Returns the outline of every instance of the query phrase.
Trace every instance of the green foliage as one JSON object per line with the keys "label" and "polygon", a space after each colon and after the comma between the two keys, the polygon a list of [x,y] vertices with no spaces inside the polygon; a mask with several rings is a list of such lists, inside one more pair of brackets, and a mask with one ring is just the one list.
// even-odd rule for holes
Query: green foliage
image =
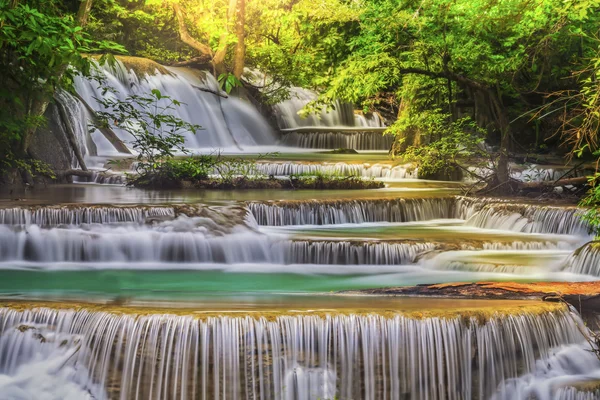
{"label": "green foliage", "polygon": [[184,133],[189,132],[195,134],[202,127],[184,121],[169,112],[182,105],[180,102],[168,96],[163,96],[158,89],[153,89],[148,95],[130,95],[124,100],[120,100],[116,95],[104,96],[109,92],[114,90],[108,87],[103,88],[103,98],[95,98],[105,111],[97,112],[98,119],[108,126],[112,124],[130,134],[133,139],[130,144],[138,154],[136,168],[138,174],[151,173],[160,167],[161,163],[172,158],[177,151],[186,153]]}
{"label": "green foliage", "polygon": [[111,51],[122,52],[122,47],[111,42],[94,40],[78,26],[71,14],[60,12],[59,2],[49,1],[39,3],[37,8],[31,5],[0,0],[0,89],[0,168],[5,169],[13,168],[28,169],[27,165],[32,166],[34,170],[38,169],[35,163],[25,161],[28,144],[35,129],[45,123],[44,112],[56,89],[60,87],[68,89],[72,88],[74,76],[78,74],[89,75],[92,62],[84,53]]}
{"label": "green foliage", "polygon": [[589,208],[583,216],[584,220],[589,223],[596,235],[600,235],[600,173],[598,172],[588,178],[589,184],[591,187],[586,196],[580,203],[580,206],[587,207]]}
{"label": "green foliage", "polygon": [[114,41],[123,45],[133,56],[144,57],[163,63],[168,63],[190,58],[193,54],[191,50],[181,45],[177,28],[177,23],[173,19],[172,9],[164,2],[147,2],[143,0],[95,0],[95,6],[87,30],[95,38]]}
{"label": "green foliage", "polygon": [[[450,115],[444,113],[439,110],[430,111],[400,119],[387,130],[401,137],[407,132],[412,131],[421,132],[421,144],[409,144],[400,156],[406,162],[413,162],[418,166],[420,177],[440,177],[449,178],[453,177],[462,170],[466,169],[463,165],[474,165],[477,159],[487,154],[481,149],[485,136],[485,131],[480,128],[469,118],[463,118],[453,121]],[[402,145],[405,138],[397,140],[396,146]]]}
{"label": "green foliage", "polygon": [[218,81],[222,90],[225,90],[227,94],[230,94],[233,89],[239,87],[243,86],[239,79],[231,73],[223,73],[218,76]]}

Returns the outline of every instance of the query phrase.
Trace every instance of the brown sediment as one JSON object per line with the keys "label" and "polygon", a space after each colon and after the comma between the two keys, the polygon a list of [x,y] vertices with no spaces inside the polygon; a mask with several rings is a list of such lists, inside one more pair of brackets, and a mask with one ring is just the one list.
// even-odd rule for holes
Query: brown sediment
{"label": "brown sediment", "polygon": [[511,315],[523,314],[534,315],[552,312],[563,312],[565,308],[564,304],[536,301],[522,300],[490,301],[476,301],[452,302],[452,306],[448,306],[445,301],[429,302],[419,298],[420,309],[415,304],[408,307],[403,307],[363,308],[346,308],[302,309],[274,308],[233,310],[225,308],[213,307],[209,310],[186,305],[179,307],[174,305],[167,307],[159,305],[154,307],[146,304],[138,305],[129,304],[125,305],[120,302],[104,303],[96,303],[81,301],[72,302],[62,301],[22,301],[16,300],[0,301],[0,306],[20,311],[44,308],[56,310],[66,310],[96,312],[104,312],[114,314],[148,315],[159,314],[182,316],[192,316],[200,320],[217,317],[249,317],[257,319],[263,318],[271,322],[282,316],[315,316],[321,318],[337,315],[375,315],[387,318],[392,318],[399,316],[414,319],[440,318],[449,319],[459,318],[466,321],[475,320],[479,323],[484,323],[493,318]]}
{"label": "brown sediment", "polygon": [[442,297],[460,299],[479,299],[502,300],[516,299],[543,300],[549,302],[566,302],[572,305],[581,312],[600,312],[600,281],[592,282],[533,282],[529,283],[509,282],[483,282],[449,283],[403,287],[394,287],[342,292],[342,293],[357,294],[401,296]]}

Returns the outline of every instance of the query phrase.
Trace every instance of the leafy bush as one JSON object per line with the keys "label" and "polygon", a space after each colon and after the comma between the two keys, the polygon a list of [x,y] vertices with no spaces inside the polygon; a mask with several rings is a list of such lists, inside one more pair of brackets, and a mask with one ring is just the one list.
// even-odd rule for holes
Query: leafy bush
{"label": "leafy bush", "polygon": [[28,148],[36,129],[46,122],[44,113],[57,88],[72,89],[74,77],[79,74],[89,75],[92,62],[85,54],[109,51],[116,52],[124,52],[122,46],[106,41],[97,41],[89,36],[71,15],[63,11],[62,4],[54,0],[23,2],[0,0],[0,93],[0,172],[14,168],[29,172],[47,173],[47,167],[29,158],[27,154]]}
{"label": "leafy bush", "polygon": [[[466,169],[462,164],[473,164],[474,159],[487,155],[481,148],[485,135],[485,131],[481,129],[470,118],[463,118],[453,121],[450,115],[435,110],[430,112],[423,112],[418,115],[412,114],[407,118],[401,118],[387,130],[396,136],[397,139],[392,151],[406,162],[415,163],[419,169],[419,176],[424,177],[443,177],[450,178]],[[407,138],[407,132],[415,133],[420,136],[419,143],[404,144]]]}
{"label": "leafy bush", "polygon": [[[185,141],[184,133],[189,132],[194,134],[202,128],[198,125],[192,124],[169,113],[183,104],[168,96],[163,96],[158,89],[153,89],[150,94],[144,96],[136,95],[129,95],[125,100],[121,100],[114,96],[106,96],[96,99],[105,110],[96,113],[100,121],[108,126],[111,124],[127,132],[134,138],[129,144],[138,153],[137,158],[136,171],[142,175],[153,172],[161,167],[162,163],[171,159],[177,151],[188,153],[184,145]],[[115,89],[108,87],[103,87],[103,95]]]}
{"label": "leafy bush", "polygon": [[580,201],[580,206],[589,207],[588,211],[583,216],[584,221],[588,222],[596,235],[600,235],[600,172],[596,172],[593,176],[588,177],[588,180],[591,187],[586,197]]}

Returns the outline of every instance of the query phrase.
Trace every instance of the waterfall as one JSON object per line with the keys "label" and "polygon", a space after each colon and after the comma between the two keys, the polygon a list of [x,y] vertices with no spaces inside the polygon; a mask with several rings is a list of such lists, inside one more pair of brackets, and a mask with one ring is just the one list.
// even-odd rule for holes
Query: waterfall
{"label": "waterfall", "polygon": [[490,249],[476,250],[465,249],[457,251],[447,251],[436,254],[421,262],[425,267],[436,270],[451,270],[485,272],[522,273],[531,273],[534,271],[543,269],[549,271],[557,271],[562,267],[571,253],[570,250],[547,249],[535,250],[528,249],[524,250],[488,250]]}
{"label": "waterfall", "polygon": [[332,131],[328,132],[316,131],[294,131],[290,132],[284,132],[282,143],[289,146],[313,149],[338,149],[342,148],[346,149],[365,150],[382,150],[389,151],[394,141],[394,136],[382,133],[384,131]]}
{"label": "waterfall", "polygon": [[[216,93],[220,92],[219,83],[208,73],[203,73],[182,68],[166,68],[147,60],[141,59],[123,58],[124,62],[118,61],[114,69],[106,65],[98,67],[98,72],[106,79],[106,83],[118,91],[117,95],[109,93],[104,94],[96,81],[78,77],[75,81],[76,90],[86,103],[95,110],[103,109],[95,98],[114,96],[123,101],[129,95],[146,95],[156,88],[164,95],[180,101],[183,105],[170,111],[175,116],[191,123],[200,125],[203,129],[195,135],[190,132],[185,132],[185,146],[190,149],[238,149],[242,147],[273,145],[276,141],[276,136],[264,118],[249,104],[239,99],[230,96],[225,98],[202,90],[206,89]],[[127,143],[132,139],[128,133],[115,126],[113,129],[120,139]],[[141,63],[149,70],[156,68],[154,72],[135,72],[133,68],[127,65]],[[97,144],[101,135],[92,133],[92,138]],[[105,154],[106,146],[98,144],[99,152]]]}
{"label": "waterfall", "polygon": [[[240,228],[240,232],[235,232],[228,235],[215,237],[207,233],[204,225],[180,231],[173,225],[183,223],[196,225],[198,218],[187,218],[182,216],[171,223],[163,223],[151,229],[144,227],[114,227],[101,225],[66,229],[59,228],[41,229],[35,225],[28,226],[25,230],[0,227],[0,261],[65,262],[148,262],[156,261],[167,262],[205,263],[282,262],[281,254],[271,252],[271,243],[260,235]],[[238,244],[231,247],[232,241]]]}
{"label": "waterfall", "polygon": [[102,206],[35,206],[26,208],[20,207],[8,208],[0,209],[0,225],[29,225],[48,226],[94,224],[117,223],[125,223],[129,222],[141,224],[145,223],[150,219],[164,217],[174,217],[176,212],[174,207],[112,206],[108,207]]}
{"label": "waterfall", "polygon": [[363,127],[381,127],[385,125],[377,113],[368,118],[363,115],[355,113],[352,105],[348,103],[343,103],[337,100],[332,107],[328,107],[317,113],[311,113],[305,116],[301,116],[300,113],[308,103],[317,100],[318,94],[310,90],[298,87],[292,87],[290,90],[290,98],[275,105],[274,107],[279,127],[284,128],[315,127],[313,126],[330,127],[346,127],[350,126]]}
{"label": "waterfall", "polygon": [[[104,387],[110,398],[291,399],[307,400],[336,394],[339,398],[384,399],[450,399],[489,398],[504,381],[534,372],[540,363],[555,356],[553,348],[584,341],[568,310],[558,305],[544,305],[539,312],[518,308],[485,316],[477,312],[439,317],[413,318],[409,316],[349,315],[250,317],[209,316],[204,319],[183,315],[109,313],[104,311],[37,308],[22,310],[0,308],[0,327],[3,335],[28,335],[29,326],[44,327],[58,335],[79,335],[82,350],[72,355],[73,363],[89,373],[77,375],[82,387]],[[28,353],[31,345],[28,340],[13,340],[9,345],[0,345],[0,365],[19,363],[10,355]],[[29,362],[22,358],[22,368],[27,368]],[[0,392],[4,390],[4,381],[0,380]]]}
{"label": "waterfall", "polygon": [[80,399],[107,399],[104,388],[90,381],[89,369],[75,363],[77,356],[85,352],[81,345],[82,337],[66,332],[58,332],[46,324],[40,324],[30,323],[16,327],[3,326],[0,342],[0,398],[4,399],[19,400],[50,398],[79,400]]}
{"label": "waterfall", "polygon": [[566,269],[575,273],[590,275],[598,277],[600,274],[600,242],[591,242],[576,250],[566,264]]}
{"label": "waterfall", "polygon": [[[90,135],[87,124],[90,118],[89,112],[85,109],[77,99],[67,92],[59,89],[56,93],[56,99],[64,108],[69,120],[61,122],[64,124],[69,124],[74,132],[77,143],[76,143],[86,161],[92,157],[97,155],[98,147],[102,150],[110,149],[111,146],[107,146],[98,134]],[[72,168],[80,168],[79,164],[74,156],[72,164]]]}
{"label": "waterfall", "polygon": [[248,206],[259,225],[277,226],[294,225],[319,225],[372,222],[403,222],[427,220],[453,217],[454,198],[425,198],[421,199],[336,200],[324,201],[285,201],[265,203],[252,202]]}
{"label": "waterfall", "polygon": [[417,179],[418,175],[417,169],[409,165],[402,165],[396,166],[384,164],[351,164],[342,162],[334,163],[321,163],[283,162],[258,162],[256,168],[258,173],[269,176],[287,176],[297,174],[309,175],[310,174],[327,174],[347,176],[357,176],[371,178],[402,179]]}
{"label": "waterfall", "polygon": [[497,203],[485,204],[482,209],[473,215],[467,220],[466,224],[481,228],[509,230],[513,231],[529,233],[545,233],[566,234],[586,236],[589,235],[589,228],[586,222],[581,219],[581,209],[575,208],[556,207],[521,204]]}
{"label": "waterfall", "polygon": [[597,400],[600,396],[600,389],[580,390],[573,387],[559,388],[553,398],[553,399],[560,400]]}
{"label": "waterfall", "polygon": [[600,390],[596,388],[587,391],[579,390],[575,387],[569,387],[570,385],[579,384],[585,385],[588,381],[597,382],[600,377],[600,362],[587,343],[576,343],[578,344],[562,345],[553,351],[552,356],[543,361],[538,361],[530,372],[517,378],[508,379],[500,385],[497,393],[490,400],[513,399],[527,399],[534,398],[542,400],[572,400],[597,399],[600,394]]}
{"label": "waterfall", "polygon": [[435,249],[436,245],[429,243],[355,243],[344,241],[323,242],[307,241],[293,241],[286,245],[289,249],[286,253],[286,262],[290,264],[298,263],[317,264],[360,265],[394,265],[413,264],[418,255]]}
{"label": "waterfall", "polygon": [[372,222],[405,222],[450,218],[465,219],[466,225],[486,229],[496,229],[527,233],[565,234],[589,237],[589,226],[580,218],[581,209],[570,207],[558,207],[508,203],[492,199],[475,199],[458,196],[459,197],[360,200],[304,201],[284,201],[265,203],[252,202],[248,207],[260,225],[280,226],[285,225],[317,225]]}

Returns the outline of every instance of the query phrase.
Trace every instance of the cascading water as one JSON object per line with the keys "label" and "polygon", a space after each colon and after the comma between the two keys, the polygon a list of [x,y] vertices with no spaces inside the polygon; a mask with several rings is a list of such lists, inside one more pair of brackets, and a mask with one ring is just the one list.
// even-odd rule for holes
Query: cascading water
{"label": "cascading water", "polygon": [[287,245],[291,247],[286,254],[286,263],[333,264],[356,265],[392,265],[413,264],[418,255],[437,248],[433,243],[355,243],[342,241],[328,242],[300,241],[294,241]]}
{"label": "cascading water", "polygon": [[[260,271],[259,263],[272,265],[262,269],[292,273],[311,270],[333,273],[354,273],[347,265],[392,265],[403,266],[414,264],[422,267],[420,274],[429,274],[431,270],[454,270],[478,272],[525,273],[563,271],[594,276],[595,258],[584,249],[569,262],[573,267],[565,269],[566,257],[587,239],[573,209],[538,207],[456,197],[377,200],[250,202],[246,207],[168,206],[37,206],[0,209],[0,260],[4,265],[61,268],[78,268],[76,262],[99,268],[98,263],[114,263],[113,268],[143,269],[160,267],[160,263],[170,263],[179,268],[204,270],[220,263],[219,270],[243,271],[237,264],[254,263],[247,271]],[[496,223],[508,212],[519,211],[518,218],[527,219],[527,223]],[[463,231],[457,242],[448,241],[445,235]],[[366,271],[382,273],[395,271],[369,267]],[[340,265],[335,271],[318,265]],[[368,233],[361,233],[360,229],[368,229]],[[238,246],[229,246],[234,240]]]}
{"label": "cascading water", "polygon": [[566,264],[566,269],[576,273],[595,276],[596,277],[600,276],[600,242],[591,242],[575,251]]}
{"label": "cascading water", "polygon": [[[560,305],[532,312],[525,310],[479,317],[448,316],[417,319],[400,315],[388,317],[374,315],[280,316],[273,319],[223,316],[200,319],[191,316],[114,314],[100,311],[37,309],[19,311],[8,308],[0,308],[0,323],[3,338],[29,334],[29,325],[53,330],[55,335],[79,335],[82,350],[72,355],[80,371],[90,371],[72,379],[84,387],[102,387],[107,389],[109,398],[292,399],[306,400],[336,394],[339,398],[386,399],[454,399],[487,398],[500,388],[500,398],[509,398],[509,389],[502,389],[503,382],[535,371],[537,363],[555,357],[554,347],[583,342],[583,338],[572,316]],[[0,346],[0,366],[6,363],[11,354],[28,354],[31,348],[27,340],[13,340],[9,348]]]}
{"label": "cascading water", "polygon": [[394,141],[394,137],[391,135],[384,134],[383,130],[367,131],[335,131],[331,130],[327,131],[318,131],[308,129],[304,131],[286,131],[283,136],[282,143],[289,146],[312,149],[343,149],[366,150],[389,151]]}
{"label": "cascading water", "polygon": [[357,176],[371,178],[400,179],[417,179],[418,175],[418,170],[408,165],[403,165],[395,166],[383,164],[352,164],[340,162],[336,163],[317,163],[285,162],[258,162],[256,165],[257,172],[269,176],[287,176],[297,174],[307,175],[314,174],[329,174],[347,176]]}
{"label": "cascading water", "polygon": [[281,226],[288,225],[319,225],[376,222],[402,222],[446,218],[452,218],[454,214],[453,208],[454,198],[426,198],[424,199],[370,200],[356,200],[292,202],[250,203],[249,208],[259,225]]}
{"label": "cascading water", "polygon": [[490,228],[510,230],[531,233],[550,233],[587,235],[589,231],[588,225],[581,219],[581,210],[576,208],[546,207],[521,205],[507,204],[487,204],[466,222],[469,225],[484,228]]}
{"label": "cascading water", "polygon": [[[252,106],[237,98],[217,95],[204,90],[216,93],[220,92],[219,85],[210,73],[200,75],[183,68],[164,68],[153,73],[139,74],[130,69],[122,62],[118,61],[114,68],[106,65],[98,67],[98,71],[103,77],[108,85],[117,90],[116,94],[110,93],[103,94],[102,89],[95,80],[89,80],[78,77],[75,82],[76,90],[84,101],[95,110],[102,110],[101,106],[96,99],[111,96],[123,100],[130,95],[147,95],[152,89],[158,89],[164,95],[180,101],[184,104],[169,111],[176,116],[188,122],[200,125],[203,129],[195,135],[189,132],[183,132],[186,140],[185,146],[191,149],[232,149],[237,150],[241,147],[255,147],[275,144],[276,136],[264,118]],[[127,143],[132,139],[129,134],[115,126],[113,128],[121,140]],[[98,135],[93,134],[92,139],[96,144]],[[152,68],[151,61],[141,60],[145,62]],[[100,151],[106,148],[98,145]]]}
{"label": "cascading water", "polygon": [[17,207],[0,209],[0,225],[32,225],[47,226],[93,224],[116,223],[123,223],[132,222],[140,224],[147,223],[150,219],[158,217],[174,217],[176,213],[176,207],[144,207],[140,206],[126,207],[82,206],[41,206],[37,207]]}
{"label": "cascading water", "polygon": [[[407,399],[524,399],[534,394],[541,400],[587,398],[595,393],[578,389],[577,382],[593,379],[600,365],[589,356],[578,317],[557,303],[488,311],[419,308],[419,315],[393,312],[332,312],[330,308],[291,307],[276,311],[252,310],[246,315],[211,310],[211,299],[232,295],[231,307],[242,299],[299,292],[303,295],[347,289],[490,279],[591,279],[597,259],[594,245],[575,250],[590,238],[575,209],[517,204],[496,200],[458,197],[252,202],[210,206],[198,204],[107,206],[94,205],[22,206],[0,209],[0,278],[3,296],[64,296],[109,295],[142,302],[192,298],[203,293],[206,310],[170,315],[141,310],[139,315],[96,309],[32,308],[27,305],[0,308],[0,397],[30,399],[41,390],[57,398],[286,399],[311,400],[316,398]],[[570,363],[580,359],[583,368]]]}
{"label": "cascading water", "polygon": [[104,387],[94,383],[90,380],[89,370],[76,362],[77,358],[88,356],[82,354],[87,350],[82,348],[83,337],[67,332],[59,332],[48,324],[36,324],[29,320],[28,325],[10,326],[3,325],[0,340],[0,398],[4,399],[19,400],[48,398],[69,400],[82,399],[97,400],[108,399]]}

